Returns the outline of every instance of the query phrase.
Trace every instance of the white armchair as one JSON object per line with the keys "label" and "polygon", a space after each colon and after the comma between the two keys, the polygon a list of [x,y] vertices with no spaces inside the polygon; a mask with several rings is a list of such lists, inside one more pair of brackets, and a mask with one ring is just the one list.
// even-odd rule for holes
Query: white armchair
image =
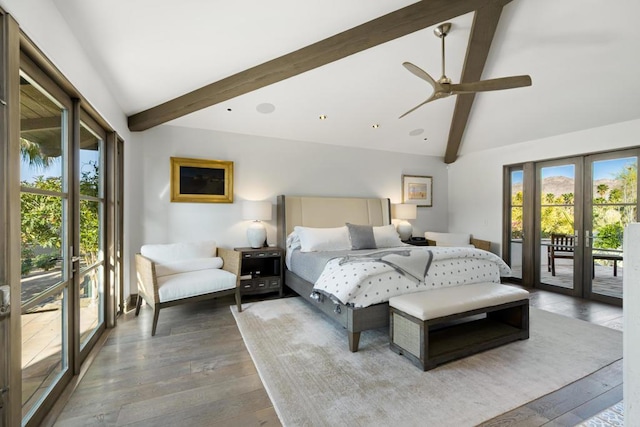
{"label": "white armchair", "polygon": [[160,309],[187,302],[193,302],[226,295],[234,294],[238,311],[241,311],[240,278],[240,253],[236,251],[217,247],[214,241],[184,243],[144,245],[136,256],[138,295],[135,315],[139,315],[142,299],[154,310],[152,336],[155,335]]}
{"label": "white armchair", "polygon": [[430,246],[445,246],[472,247],[489,251],[491,250],[491,242],[489,241],[473,238],[471,234],[467,233],[456,233],[434,232],[425,232],[425,237]]}

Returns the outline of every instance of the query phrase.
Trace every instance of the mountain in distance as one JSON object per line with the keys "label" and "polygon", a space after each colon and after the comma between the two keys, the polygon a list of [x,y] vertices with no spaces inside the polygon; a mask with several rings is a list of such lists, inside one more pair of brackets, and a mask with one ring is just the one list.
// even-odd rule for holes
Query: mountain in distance
{"label": "mountain in distance", "polygon": [[[543,194],[553,193],[555,197],[569,193],[574,193],[574,179],[564,176],[554,176],[552,177],[548,177],[543,180]],[[621,187],[621,183],[614,179],[600,179],[595,181],[594,182],[594,195],[597,196],[596,188],[599,184],[606,184],[609,190],[616,188]],[[512,185],[512,194],[516,194],[517,192],[522,191],[522,183]],[[608,196],[608,191],[604,196]]]}

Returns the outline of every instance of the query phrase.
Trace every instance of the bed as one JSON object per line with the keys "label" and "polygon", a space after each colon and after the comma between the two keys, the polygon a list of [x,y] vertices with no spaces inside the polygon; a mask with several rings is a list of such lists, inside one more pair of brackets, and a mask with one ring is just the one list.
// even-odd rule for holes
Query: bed
{"label": "bed", "polygon": [[[441,286],[491,281],[499,283],[501,275],[508,275],[509,270],[502,260],[492,253],[466,248],[429,248],[406,245],[399,240],[391,223],[390,199],[288,196],[278,196],[277,218],[278,226],[278,246],[288,249],[286,256],[285,285],[347,330],[349,349],[353,352],[358,351],[361,332],[389,326],[389,312],[388,299],[393,296]],[[385,242],[376,249],[354,250],[327,244],[326,234],[322,234],[321,246],[302,251],[296,241],[303,232],[341,232],[348,223],[351,240],[358,228],[374,230],[376,243]],[[379,269],[368,283],[381,281],[361,291],[361,286],[352,277],[339,286],[351,286],[348,290],[333,290],[337,285],[331,276],[338,270],[348,267],[351,275],[351,268],[359,268],[364,271],[386,267],[384,276]],[[467,278],[458,262],[468,263],[475,272],[473,280]],[[301,260],[313,260],[311,266],[300,264]],[[463,261],[447,258],[452,256],[462,257]]]}

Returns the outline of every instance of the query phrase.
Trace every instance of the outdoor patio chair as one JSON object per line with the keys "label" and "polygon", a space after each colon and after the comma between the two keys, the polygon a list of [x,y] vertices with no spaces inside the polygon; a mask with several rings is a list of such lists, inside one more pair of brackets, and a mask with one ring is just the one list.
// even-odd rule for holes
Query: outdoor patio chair
{"label": "outdoor patio chair", "polygon": [[548,248],[548,271],[551,271],[553,277],[555,275],[555,258],[568,259],[574,259],[574,236],[571,235],[551,233],[551,242]]}

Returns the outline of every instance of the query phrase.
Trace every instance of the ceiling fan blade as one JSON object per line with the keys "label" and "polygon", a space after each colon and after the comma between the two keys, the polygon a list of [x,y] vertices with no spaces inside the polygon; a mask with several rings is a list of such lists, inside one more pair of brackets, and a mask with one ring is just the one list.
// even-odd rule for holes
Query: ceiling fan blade
{"label": "ceiling fan blade", "polygon": [[426,81],[431,84],[435,89],[437,85],[437,84],[435,80],[425,71],[413,64],[409,62],[404,62],[403,65],[405,68],[418,77]]}
{"label": "ceiling fan blade", "polygon": [[401,115],[399,118],[400,119],[404,117],[412,112],[416,110],[422,106],[436,99],[436,93],[434,92],[427,100],[421,103],[420,104]]}
{"label": "ceiling fan blade", "polygon": [[485,80],[474,82],[455,84],[451,84],[451,92],[454,94],[459,94],[481,92],[516,88],[528,86],[531,86],[532,82],[530,76],[526,75],[522,75],[520,76],[515,76],[500,78]]}

